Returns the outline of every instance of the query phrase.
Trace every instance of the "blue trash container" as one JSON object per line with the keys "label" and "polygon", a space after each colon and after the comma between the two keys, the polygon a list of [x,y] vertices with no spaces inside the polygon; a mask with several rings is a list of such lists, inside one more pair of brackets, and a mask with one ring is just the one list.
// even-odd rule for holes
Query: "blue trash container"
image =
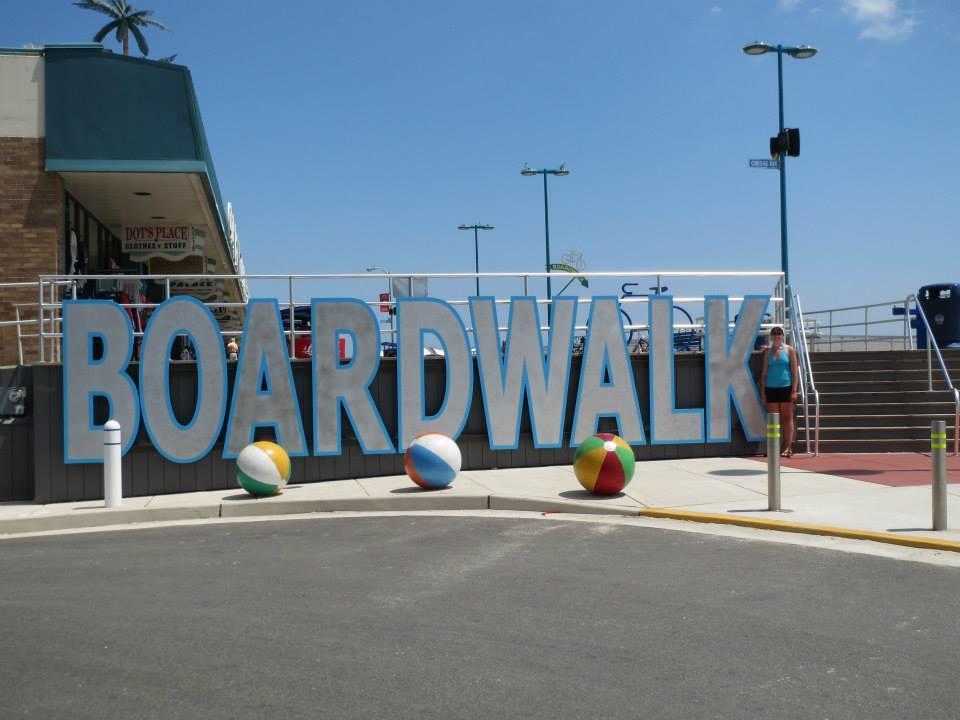
{"label": "blue trash container", "polygon": [[955,346],[960,346],[960,284],[943,283],[921,287],[918,296],[918,301],[924,312],[929,323],[933,336],[940,348]]}
{"label": "blue trash container", "polygon": [[[910,308],[910,315],[909,326],[916,331],[916,349],[926,349],[927,345],[927,335],[926,328],[922,320],[917,317],[917,308]],[[902,317],[905,311],[904,307],[897,306],[893,308],[893,315]]]}

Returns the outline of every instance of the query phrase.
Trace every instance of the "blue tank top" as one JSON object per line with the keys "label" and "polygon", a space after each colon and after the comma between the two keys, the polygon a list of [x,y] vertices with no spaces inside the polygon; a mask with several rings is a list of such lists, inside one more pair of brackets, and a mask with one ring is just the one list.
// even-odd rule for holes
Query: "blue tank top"
{"label": "blue tank top", "polygon": [[782,346],[779,354],[775,355],[773,351],[769,350],[767,354],[767,363],[766,386],[772,388],[792,387],[792,376],[790,358],[789,352]]}

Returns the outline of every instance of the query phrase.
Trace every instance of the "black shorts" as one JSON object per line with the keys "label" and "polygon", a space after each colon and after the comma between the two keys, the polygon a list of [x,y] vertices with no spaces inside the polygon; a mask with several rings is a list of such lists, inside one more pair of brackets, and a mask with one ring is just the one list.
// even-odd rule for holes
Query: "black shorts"
{"label": "black shorts", "polygon": [[790,402],[792,399],[792,388],[788,386],[786,387],[765,387],[765,397],[767,403],[777,403]]}

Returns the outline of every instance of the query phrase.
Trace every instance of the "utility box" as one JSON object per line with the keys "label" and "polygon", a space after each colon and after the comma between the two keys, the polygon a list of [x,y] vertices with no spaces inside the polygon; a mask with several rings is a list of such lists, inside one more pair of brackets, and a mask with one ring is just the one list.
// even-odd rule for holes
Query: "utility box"
{"label": "utility box", "polygon": [[943,348],[955,345],[960,346],[960,284],[938,284],[921,287],[918,296],[918,301],[930,325],[934,339],[939,347]]}
{"label": "utility box", "polygon": [[16,417],[23,416],[27,414],[26,406],[27,390],[26,386],[12,386],[0,386],[0,416],[5,417]]}

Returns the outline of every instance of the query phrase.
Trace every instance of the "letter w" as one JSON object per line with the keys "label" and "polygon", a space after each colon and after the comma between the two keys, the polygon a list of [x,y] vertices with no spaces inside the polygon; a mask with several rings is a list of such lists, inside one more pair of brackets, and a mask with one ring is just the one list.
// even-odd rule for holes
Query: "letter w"
{"label": "letter w", "polygon": [[505,352],[501,354],[498,320],[493,297],[470,298],[470,306],[489,441],[491,449],[512,449],[518,446],[523,399],[526,395],[532,426],[534,445],[539,448],[556,448],[562,445],[573,336],[577,302],[576,298],[554,298],[553,317],[546,354],[542,344],[538,309],[534,297],[514,297],[511,301]]}

